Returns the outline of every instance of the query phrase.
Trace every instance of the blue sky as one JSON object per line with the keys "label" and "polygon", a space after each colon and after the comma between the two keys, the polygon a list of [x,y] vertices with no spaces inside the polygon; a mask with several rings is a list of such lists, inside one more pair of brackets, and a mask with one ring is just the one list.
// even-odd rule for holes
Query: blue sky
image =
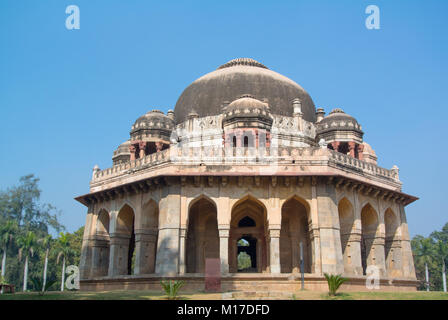
{"label": "blue sky", "polygon": [[[448,222],[448,216],[444,202],[447,196],[446,143],[448,49],[446,16],[448,1],[361,1],[242,1],[116,1],[82,0],[28,1],[2,0],[0,7],[0,190],[12,185],[24,174],[33,173],[41,178],[42,200],[53,204],[62,210],[61,221],[72,232],[84,224],[86,209],[72,198],[88,192],[92,168],[96,163],[102,168],[110,167],[113,149],[128,138],[131,125],[141,115],[154,108],[166,111],[174,106],[183,89],[197,78],[233,58],[250,57],[296,81],[308,91],[318,107],[324,107],[327,112],[338,106],[358,119],[365,132],[364,138],[377,152],[380,167],[390,168],[395,164],[399,166],[404,191],[421,198],[406,208],[411,236],[419,234],[426,235]],[[368,30],[365,26],[365,7],[376,4],[381,10],[381,30]],[[66,30],[65,25],[65,7],[76,4],[81,12],[81,30]]]}

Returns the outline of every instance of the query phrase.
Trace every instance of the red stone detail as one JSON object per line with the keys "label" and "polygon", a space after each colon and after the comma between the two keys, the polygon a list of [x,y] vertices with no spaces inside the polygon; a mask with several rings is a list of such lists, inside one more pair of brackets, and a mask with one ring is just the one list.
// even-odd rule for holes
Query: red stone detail
{"label": "red stone detail", "polygon": [[130,145],[129,147],[130,153],[130,158],[131,162],[133,160],[135,160],[136,147],[134,145]]}
{"label": "red stone detail", "polygon": [[351,157],[355,157],[355,153],[356,143],[354,142],[348,142],[348,146],[350,154]]}
{"label": "red stone detail", "polygon": [[333,148],[334,151],[340,151],[338,150],[339,148],[340,142],[336,141],[332,142],[331,143],[331,144]]}
{"label": "red stone detail", "polygon": [[157,152],[162,151],[163,145],[163,143],[161,142],[155,142],[156,150]]}
{"label": "red stone detail", "polygon": [[220,292],[221,290],[221,280],[220,259],[218,258],[208,258],[206,259],[205,260],[205,291],[208,292]]}
{"label": "red stone detail", "polygon": [[361,160],[363,160],[363,154],[364,146],[363,144],[359,144],[357,145],[358,151],[358,158]]}

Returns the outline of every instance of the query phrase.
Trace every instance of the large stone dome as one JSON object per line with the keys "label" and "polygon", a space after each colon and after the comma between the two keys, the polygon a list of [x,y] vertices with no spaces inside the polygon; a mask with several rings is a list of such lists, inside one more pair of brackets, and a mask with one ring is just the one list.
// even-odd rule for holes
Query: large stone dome
{"label": "large stone dome", "polygon": [[308,121],[315,122],[316,117],[314,104],[308,93],[300,86],[290,79],[278,73],[268,69],[266,66],[252,59],[244,58],[232,60],[221,66],[216,70],[203,76],[195,81],[183,91],[176,104],[175,111],[176,123],[180,123],[186,120],[189,113],[194,111],[201,117],[222,114],[226,103],[233,101],[244,94],[250,94],[257,99],[268,103],[272,114],[291,116],[293,115],[293,108],[292,103],[293,99],[297,98],[301,99],[303,118]]}

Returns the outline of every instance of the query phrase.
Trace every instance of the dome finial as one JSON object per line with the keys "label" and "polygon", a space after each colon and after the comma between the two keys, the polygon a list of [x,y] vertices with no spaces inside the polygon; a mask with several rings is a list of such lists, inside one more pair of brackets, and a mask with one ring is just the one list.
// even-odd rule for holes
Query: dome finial
{"label": "dome finial", "polygon": [[246,66],[258,67],[268,69],[266,66],[255,60],[251,58],[239,58],[228,61],[227,63],[226,63],[220,66],[218,69],[222,69],[224,68],[231,67],[239,65]]}

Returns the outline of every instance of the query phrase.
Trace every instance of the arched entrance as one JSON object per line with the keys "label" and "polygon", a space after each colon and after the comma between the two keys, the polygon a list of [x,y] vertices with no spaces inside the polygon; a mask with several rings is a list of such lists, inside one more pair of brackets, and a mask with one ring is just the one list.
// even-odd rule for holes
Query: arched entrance
{"label": "arched entrance", "polygon": [[378,227],[378,216],[376,212],[370,204],[366,204],[363,208],[361,212],[361,225],[362,229],[361,244],[361,258],[363,271],[363,275],[366,275],[366,270],[369,265],[375,265],[375,254],[374,250],[373,243],[375,239]]}
{"label": "arched entrance", "polygon": [[309,222],[308,211],[303,203],[296,198],[292,198],[284,203],[282,207],[282,215],[280,235],[280,267],[282,273],[300,272],[300,243],[302,244],[304,268],[304,273],[311,273],[311,259],[312,261],[310,234],[308,228]]}
{"label": "arched entrance", "polygon": [[[266,210],[260,202],[251,197],[245,197],[236,203],[232,210],[229,243],[229,269],[231,273],[240,272],[262,272],[267,270],[266,224]],[[246,264],[250,259],[250,267]],[[239,268],[239,266],[244,266],[244,268]],[[239,265],[240,260],[243,264]]]}
{"label": "arched entrance", "polygon": [[350,201],[344,197],[339,201],[338,208],[340,231],[341,245],[344,262],[344,274],[353,274],[360,275],[362,274],[361,259],[360,251],[361,249],[358,236],[359,236],[359,231],[355,232],[355,220],[354,209]]}
{"label": "arched entrance", "polygon": [[134,223],[135,217],[133,209],[129,205],[125,204],[121,209],[118,214],[117,219],[116,231],[116,235],[121,239],[119,247],[118,266],[118,274],[123,275],[131,275],[133,272],[133,267],[135,256],[135,240]]}
{"label": "arched entrance", "polygon": [[205,273],[205,262],[207,258],[219,258],[219,244],[220,246],[217,219],[217,213],[215,204],[210,200],[206,198],[200,198],[191,205],[189,212],[189,217],[186,241],[186,273]]}

